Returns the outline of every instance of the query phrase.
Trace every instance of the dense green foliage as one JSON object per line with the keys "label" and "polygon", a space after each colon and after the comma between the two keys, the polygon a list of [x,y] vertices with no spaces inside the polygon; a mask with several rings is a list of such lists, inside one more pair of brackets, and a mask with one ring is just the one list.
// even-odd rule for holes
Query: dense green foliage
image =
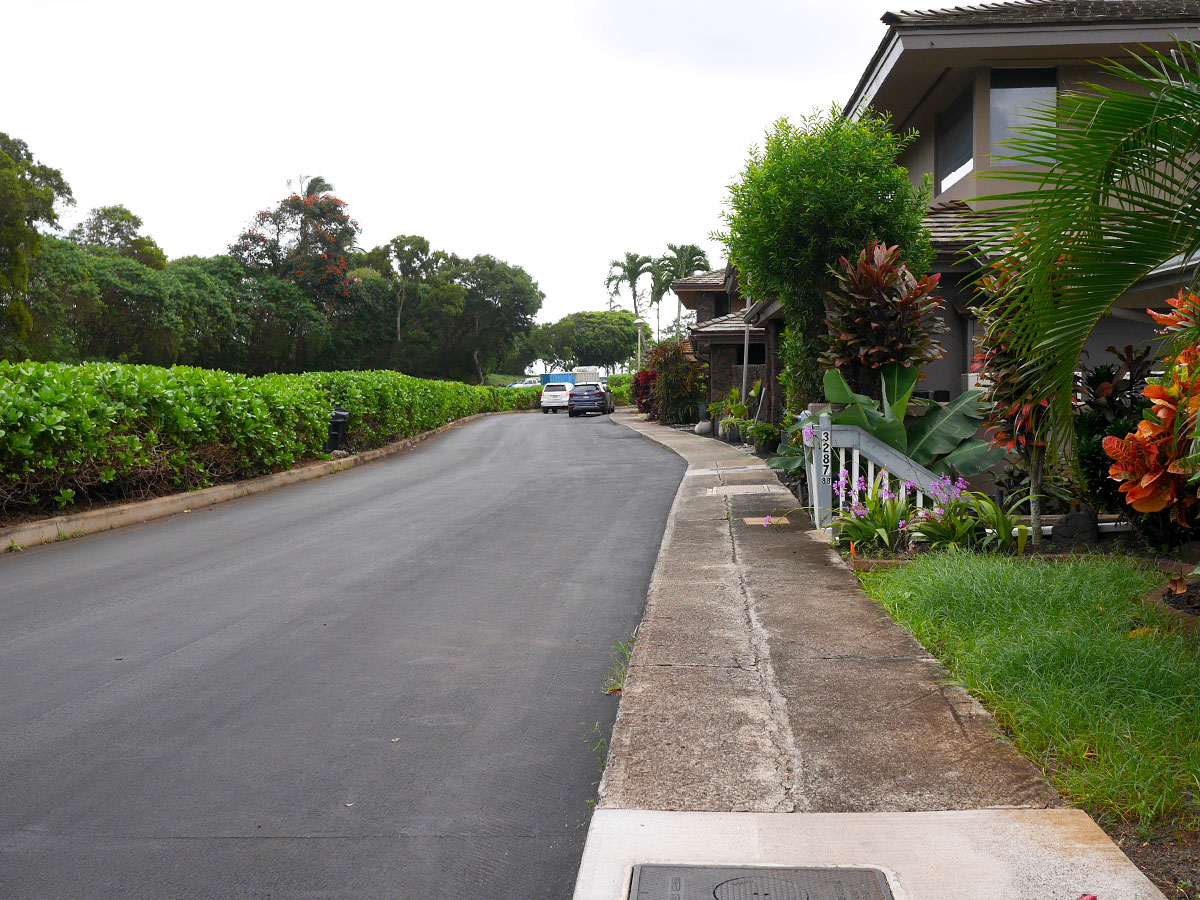
{"label": "dense green foliage", "polygon": [[0,138],[0,359],[72,362],[98,360],[159,365],[187,364],[250,374],[341,369],[395,368],[419,376],[484,382],[489,370],[522,370],[532,359],[525,344],[544,296],[527,272],[485,254],[469,259],[430,249],[423,237],[403,236],[365,253],[354,248],[358,227],[324,178],[301,179],[300,188],[270,209],[259,211],[225,256],[180,258],[169,263],[153,239],[141,233],[142,219],[121,205],[96,208],[65,240],[36,234],[35,223],[54,224],[54,199],[69,199],[69,190],[56,171],[37,166],[22,143]]}
{"label": "dense green foliage", "polygon": [[41,238],[37,225],[55,226],[57,222],[56,201],[73,202],[70,187],[58,170],[37,162],[25,142],[0,132],[0,356],[6,355],[27,336],[33,325],[23,294],[26,288],[31,263],[40,251]]}
{"label": "dense green foliage", "polygon": [[608,384],[613,394],[614,400],[617,406],[628,406],[633,405],[632,390],[633,373],[609,375]]}
{"label": "dense green foliage", "polygon": [[[624,310],[605,311],[572,313],[556,322],[536,327],[529,340],[532,354],[552,368],[570,369],[576,366],[594,366],[611,369],[635,356],[638,340],[638,327],[633,314]],[[643,324],[643,340],[649,341],[649,327]]]}
{"label": "dense green foliage", "polygon": [[537,389],[500,389],[418,379],[389,371],[327,372],[253,377],[190,367],[165,368],[107,363],[78,364],[0,362],[0,515],[91,499],[134,498],[289,468],[302,458],[320,451],[327,437],[330,410],[337,404],[350,411],[349,449],[362,450],[440,426],[451,420],[480,412],[533,407],[541,392]]}
{"label": "dense green foliage", "polygon": [[916,132],[893,133],[887,120],[871,117],[855,120],[845,117],[835,108],[829,114],[812,116],[795,125],[781,118],[767,134],[763,148],[754,148],[739,179],[729,186],[728,210],[723,214],[728,231],[715,236],[725,243],[744,292],[753,300],[778,299],[784,306],[790,339],[782,343],[791,408],[819,399],[821,384],[819,364],[826,295],[834,284],[830,269],[840,257],[853,255],[873,240],[899,246],[912,271],[925,272],[931,259],[930,237],[922,222],[929,196],[929,184],[915,189],[906,170],[895,162]]}
{"label": "dense green foliage", "polygon": [[1094,557],[1068,561],[1015,560],[967,553],[921,555],[909,566],[862,575],[865,589],[947,666],[953,676],[990,709],[1022,753],[1040,767],[1057,787],[1094,815],[1137,822],[1148,828],[1167,819],[1194,826],[1200,814],[1196,777],[1200,769],[1200,660],[1194,637],[1173,629],[1168,614],[1143,605],[1142,596],[1166,577],[1132,562]]}

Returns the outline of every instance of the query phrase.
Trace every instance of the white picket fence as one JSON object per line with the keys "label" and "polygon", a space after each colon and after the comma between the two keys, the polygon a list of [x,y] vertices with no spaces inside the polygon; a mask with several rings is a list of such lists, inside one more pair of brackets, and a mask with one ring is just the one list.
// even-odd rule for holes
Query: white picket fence
{"label": "white picket fence", "polygon": [[[916,507],[923,508],[930,497],[930,490],[938,476],[891,447],[856,426],[833,424],[829,413],[825,412],[817,418],[809,418],[803,431],[806,470],[813,521],[817,528],[828,528],[836,513],[853,502],[854,488],[862,477],[869,486],[879,477],[881,486],[887,486],[898,494],[907,482],[914,486]],[[833,488],[846,471],[851,490],[844,496],[838,496]]]}

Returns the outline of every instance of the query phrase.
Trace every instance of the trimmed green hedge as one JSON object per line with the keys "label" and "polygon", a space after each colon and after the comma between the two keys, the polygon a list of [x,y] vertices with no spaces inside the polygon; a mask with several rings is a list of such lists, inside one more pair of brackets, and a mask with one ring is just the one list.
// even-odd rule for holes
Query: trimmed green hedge
{"label": "trimmed green hedge", "polygon": [[505,389],[417,379],[390,371],[334,372],[252,377],[189,367],[164,368],[104,363],[78,365],[0,361],[0,515],[73,504],[84,499],[137,498],[289,469],[303,458],[320,452],[327,437],[330,411],[337,405],[351,412],[347,450],[364,450],[420,433],[475,413],[536,407],[539,389]]}

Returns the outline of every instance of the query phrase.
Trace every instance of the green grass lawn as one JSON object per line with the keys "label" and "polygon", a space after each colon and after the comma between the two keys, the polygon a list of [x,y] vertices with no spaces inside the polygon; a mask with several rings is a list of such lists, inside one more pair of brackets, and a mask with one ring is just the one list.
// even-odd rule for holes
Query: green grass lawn
{"label": "green grass lawn", "polygon": [[1065,561],[1033,561],[974,554],[930,553],[903,567],[866,572],[860,577],[867,591],[947,666],[953,677],[989,707],[1024,756],[1034,761],[1066,796],[1098,818],[1136,823],[1144,831],[1168,823],[1194,829],[1200,822],[1200,641],[1174,628],[1169,614],[1142,605],[1144,594],[1167,577],[1137,562],[1097,556]]}

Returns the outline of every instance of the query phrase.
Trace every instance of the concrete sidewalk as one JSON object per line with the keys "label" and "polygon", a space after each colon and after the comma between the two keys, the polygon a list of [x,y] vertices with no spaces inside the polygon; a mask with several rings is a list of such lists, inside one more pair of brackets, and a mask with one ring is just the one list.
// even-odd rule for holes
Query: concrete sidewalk
{"label": "concrete sidewalk", "polygon": [[[689,462],[666,530],[611,743],[608,763],[577,883],[576,900],[613,900],[626,896],[634,863],[753,865],[870,865],[886,871],[896,897],[1066,900],[1093,893],[1103,900],[1162,896],[1083,812],[1069,809],[1036,769],[1018,755],[980,704],[948,680],[943,667],[864,593],[840,559],[813,530],[793,497],[760,461],[713,440],[618,415],[614,419],[676,452]],[[763,517],[787,514],[791,524],[763,526]]]}

